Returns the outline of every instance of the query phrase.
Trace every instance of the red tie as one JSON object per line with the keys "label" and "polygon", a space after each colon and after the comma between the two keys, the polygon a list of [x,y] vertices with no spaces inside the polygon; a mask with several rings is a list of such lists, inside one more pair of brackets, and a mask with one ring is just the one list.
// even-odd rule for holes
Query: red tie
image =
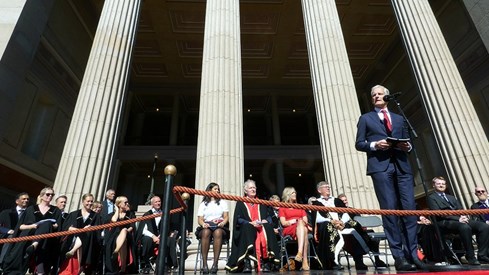
{"label": "red tie", "polygon": [[392,125],[388,115],[387,116],[387,112],[385,110],[381,110],[382,114],[383,112],[384,118],[384,124],[386,128],[388,134],[390,135],[392,132]]}

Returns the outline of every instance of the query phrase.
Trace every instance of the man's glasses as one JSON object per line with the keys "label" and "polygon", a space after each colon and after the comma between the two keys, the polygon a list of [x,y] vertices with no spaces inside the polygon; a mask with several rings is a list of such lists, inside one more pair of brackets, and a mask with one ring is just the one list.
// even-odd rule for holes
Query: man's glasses
{"label": "man's glasses", "polygon": [[46,196],[53,196],[56,194],[52,193],[45,193]]}
{"label": "man's glasses", "polygon": [[483,194],[487,192],[484,190],[478,190],[474,192],[477,194]]}

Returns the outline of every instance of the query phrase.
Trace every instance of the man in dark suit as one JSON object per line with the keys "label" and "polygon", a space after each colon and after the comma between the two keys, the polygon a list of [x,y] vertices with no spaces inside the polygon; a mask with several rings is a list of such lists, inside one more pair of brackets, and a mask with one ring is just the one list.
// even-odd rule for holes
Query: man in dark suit
{"label": "man in dark suit", "polygon": [[108,189],[105,194],[105,198],[102,202],[103,207],[102,210],[101,215],[103,223],[108,221],[108,215],[114,212],[114,207],[115,191],[112,189]]}
{"label": "man in dark suit", "polygon": [[[484,222],[470,219],[465,215],[452,215],[448,216],[436,216],[436,220],[439,227],[442,232],[457,233],[460,237],[466,252],[465,257],[470,265],[480,265],[480,263],[489,264],[489,259],[488,255],[489,247],[489,225]],[[434,177],[432,182],[435,192],[429,195],[427,200],[429,208],[432,210],[463,210],[458,200],[453,196],[445,193],[447,187],[446,180],[442,177]],[[476,260],[473,244],[472,246],[472,235],[476,233],[478,246],[478,256]]]}
{"label": "man in dark suit", "polygon": [[[381,209],[391,209],[416,210],[414,195],[414,182],[407,152],[411,151],[411,144],[407,141],[395,143],[388,141],[388,137],[400,139],[406,139],[410,136],[402,116],[390,112],[387,108],[387,101],[383,98],[389,94],[389,90],[378,84],[371,89],[372,104],[376,107],[373,111],[362,115],[359,119],[357,127],[357,132],[355,148],[366,153],[367,157],[367,175],[371,176],[378,201]],[[395,260],[395,268],[399,271],[409,271],[417,269],[414,263],[420,268],[424,267],[417,257],[417,216],[405,216],[401,217],[392,215],[382,217],[386,236],[393,256]]]}
{"label": "man in dark suit", "polygon": [[[150,262],[150,257],[154,256],[154,248],[158,246],[160,240],[159,225],[162,217],[156,217],[155,219],[151,219],[140,223],[138,228],[138,232],[137,236],[141,243],[141,265],[143,269],[143,274],[149,274],[151,269]],[[150,201],[152,208],[146,212],[143,216],[146,216],[158,213],[161,213],[161,199],[157,196],[153,196]]]}
{"label": "man in dark suit", "polygon": [[[485,188],[480,186],[476,186],[475,189],[474,194],[478,197],[478,201],[474,203],[471,207],[471,209],[488,209],[489,205],[488,194]],[[480,214],[476,215],[471,215],[471,217],[475,220],[481,221],[487,223],[489,223],[489,214]]]}
{"label": "man in dark suit", "polygon": [[[15,230],[20,217],[22,216],[25,210],[29,204],[30,199],[28,193],[22,192],[17,195],[15,200],[16,206],[12,208],[3,210],[0,214],[0,226],[2,230],[0,230],[0,238],[7,238],[11,237]],[[6,244],[1,247],[0,262],[0,266],[3,262],[3,260],[10,244]]]}

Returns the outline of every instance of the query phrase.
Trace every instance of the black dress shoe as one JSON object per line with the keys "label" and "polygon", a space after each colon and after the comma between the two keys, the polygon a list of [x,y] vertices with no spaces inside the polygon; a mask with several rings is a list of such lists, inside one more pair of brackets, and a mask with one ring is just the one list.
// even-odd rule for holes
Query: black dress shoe
{"label": "black dress shoe", "polygon": [[479,258],[478,256],[478,261],[482,264],[489,264],[489,257],[485,256],[480,256]]}
{"label": "black dress shoe", "polygon": [[395,269],[398,271],[414,271],[416,270],[416,266],[415,265],[408,262],[405,258],[401,257],[395,259]]}
{"label": "black dress shoe", "polygon": [[413,261],[415,265],[417,268],[418,269],[422,270],[426,270],[427,268],[426,264],[421,261],[417,258],[414,258]]}
{"label": "black dress shoe", "polygon": [[268,263],[263,263],[262,265],[262,269],[261,271],[265,273],[271,272],[270,268]]}
{"label": "black dress shoe", "polygon": [[355,269],[358,270],[368,270],[368,266],[363,263],[356,263],[355,265]]}
{"label": "black dress shoe", "polygon": [[467,258],[467,261],[469,265],[480,265],[481,263],[474,257],[469,257],[471,258]]}
{"label": "black dress shoe", "polygon": [[343,270],[344,270],[344,267],[340,264],[335,264],[332,266],[332,270],[338,270],[336,271]]}
{"label": "black dress shoe", "polygon": [[245,273],[251,273],[252,271],[251,263],[249,259],[244,259],[244,268],[242,272]]}
{"label": "black dress shoe", "polygon": [[378,268],[387,268],[387,264],[383,261],[379,259],[376,259],[375,262],[375,267]]}

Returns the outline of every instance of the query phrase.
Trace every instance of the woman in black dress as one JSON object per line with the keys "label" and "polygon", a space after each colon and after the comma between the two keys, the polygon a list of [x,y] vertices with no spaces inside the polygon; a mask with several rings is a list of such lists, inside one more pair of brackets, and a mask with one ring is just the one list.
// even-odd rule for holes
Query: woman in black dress
{"label": "woman in black dress", "polygon": [[[91,274],[94,267],[97,263],[100,247],[100,231],[92,231],[74,235],[70,235],[63,241],[61,249],[61,259],[62,264],[59,274],[79,274],[79,272],[83,272],[86,274]],[[82,197],[82,208],[78,210],[71,212],[63,224],[63,230],[73,230],[85,228],[101,224],[100,216],[91,209],[93,202],[93,194],[84,194]],[[72,261],[73,257],[79,260],[77,264]]]}
{"label": "woman in black dress", "polygon": [[[128,265],[132,264],[134,259],[133,247],[134,243],[133,233],[136,231],[133,223],[125,225],[119,226],[107,229],[104,236],[106,245],[105,249],[106,261],[106,274],[114,274],[125,273]],[[106,222],[111,223],[127,220],[134,218],[135,216],[130,210],[128,199],[124,196],[120,196],[116,198],[114,205],[114,212],[109,215],[110,220]]]}
{"label": "woman in black dress", "polygon": [[[41,239],[30,242],[21,242],[15,243],[7,254],[4,264],[4,274],[12,274],[10,275],[25,274],[27,271],[31,258],[35,264],[34,274],[48,274],[56,263],[60,251],[55,251],[56,244],[59,243],[58,238],[50,238],[48,239]],[[19,225],[14,234],[15,237],[24,236],[36,235],[54,232],[58,231],[58,226],[61,222],[62,217],[61,212],[57,207],[50,204],[54,196],[54,190],[50,187],[43,188],[38,196],[37,205],[29,206],[19,220]]]}

